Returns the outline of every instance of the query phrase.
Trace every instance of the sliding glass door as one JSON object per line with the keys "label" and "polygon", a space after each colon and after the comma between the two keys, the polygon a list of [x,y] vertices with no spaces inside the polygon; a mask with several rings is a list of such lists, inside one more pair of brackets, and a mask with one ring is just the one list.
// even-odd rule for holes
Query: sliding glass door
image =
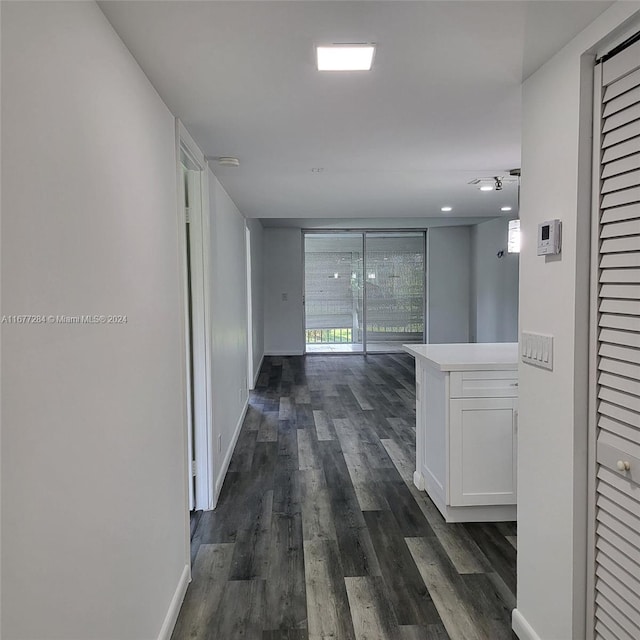
{"label": "sliding glass door", "polygon": [[363,352],[363,264],[364,246],[362,233],[315,233],[304,235],[305,289],[305,336],[307,352]]}
{"label": "sliding glass door", "polygon": [[307,352],[327,353],[336,352],[387,352],[400,351],[404,343],[422,343],[424,339],[425,232],[307,232],[304,237],[305,271],[305,335]]}
{"label": "sliding glass door", "polygon": [[400,351],[403,343],[424,343],[424,285],[425,281],[424,260],[424,251],[425,245],[423,232],[406,233],[367,233],[365,258],[366,274],[366,352],[383,352]]}

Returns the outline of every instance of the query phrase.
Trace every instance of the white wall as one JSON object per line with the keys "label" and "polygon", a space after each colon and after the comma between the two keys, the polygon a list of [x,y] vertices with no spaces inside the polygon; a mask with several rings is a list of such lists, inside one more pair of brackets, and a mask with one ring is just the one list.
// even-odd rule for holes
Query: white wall
{"label": "white wall", "polygon": [[[297,228],[267,228],[263,230],[264,309],[264,353],[268,355],[294,355],[304,353],[304,308],[302,302],[304,275],[302,236],[301,230]],[[430,228],[428,232],[428,285],[429,307],[428,316],[429,342],[440,343],[469,341],[471,306],[471,238],[469,226]]]}
{"label": "white wall", "polygon": [[304,311],[302,299],[304,282],[302,235],[300,229],[290,228],[265,228],[263,234],[264,308],[265,317],[264,332],[264,349],[266,355],[298,355],[304,353]]}
{"label": "white wall", "polygon": [[[476,342],[516,342],[518,338],[518,286],[519,254],[507,254],[508,218],[498,218],[470,227],[471,257],[470,263],[471,275],[471,295],[470,340]],[[497,257],[498,251],[505,251],[502,258]]]}
{"label": "white wall", "polygon": [[248,397],[247,384],[247,332],[245,228],[245,220],[213,174],[209,172],[210,228],[210,279],[212,290],[211,308],[212,354],[212,395],[213,411],[215,494],[219,494],[243,417]]}
{"label": "white wall", "polygon": [[[521,364],[518,471],[518,603],[513,623],[521,638],[565,639],[585,637],[586,494],[588,306],[591,130],[590,119],[592,63],[587,59],[583,67],[580,56],[640,8],[637,2],[617,2],[524,84],[521,217],[523,243],[520,258],[520,329],[554,335],[554,371],[549,371]],[[535,245],[537,223],[556,216],[563,221],[563,249],[559,259],[537,257]]]}
{"label": "white wall", "polygon": [[428,285],[427,289],[428,303],[428,343],[456,343],[469,341],[470,295],[470,229],[467,225],[458,227],[447,227],[429,228],[427,235]]}
{"label": "white wall", "polygon": [[172,599],[188,579],[188,554],[184,382],[184,340],[179,271],[174,119],[94,3],[2,3],[2,314],[127,314],[127,324],[93,325],[63,324],[2,325],[2,637],[6,640],[114,640],[149,640],[158,638]]}
{"label": "white wall", "polygon": [[254,378],[256,378],[264,355],[264,297],[263,266],[264,262],[263,253],[263,227],[259,220],[249,218],[246,222],[250,232],[251,265],[252,269],[251,275],[252,317],[252,347]]}

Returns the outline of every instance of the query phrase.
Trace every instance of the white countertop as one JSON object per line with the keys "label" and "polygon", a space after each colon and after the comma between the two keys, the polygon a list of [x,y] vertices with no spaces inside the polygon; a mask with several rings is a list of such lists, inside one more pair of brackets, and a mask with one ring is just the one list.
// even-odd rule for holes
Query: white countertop
{"label": "white countertop", "polygon": [[460,343],[456,344],[437,344],[403,345],[404,350],[415,357],[442,371],[498,370],[516,370],[518,366],[518,343]]}

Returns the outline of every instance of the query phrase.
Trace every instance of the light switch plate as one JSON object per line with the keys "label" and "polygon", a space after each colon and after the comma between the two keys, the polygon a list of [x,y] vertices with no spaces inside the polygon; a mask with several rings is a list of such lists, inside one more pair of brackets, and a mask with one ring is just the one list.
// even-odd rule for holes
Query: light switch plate
{"label": "light switch plate", "polygon": [[522,332],[521,337],[520,349],[522,362],[551,370],[553,369],[553,336],[529,332]]}

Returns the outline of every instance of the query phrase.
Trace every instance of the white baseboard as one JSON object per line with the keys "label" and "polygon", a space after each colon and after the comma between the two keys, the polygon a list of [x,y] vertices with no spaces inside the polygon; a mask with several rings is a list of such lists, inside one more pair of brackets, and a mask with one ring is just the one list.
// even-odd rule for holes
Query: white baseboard
{"label": "white baseboard", "polygon": [[257,385],[258,378],[260,374],[261,368],[263,364],[265,355],[263,354],[261,358],[258,366],[255,371],[254,376],[252,388],[252,390],[255,389],[256,383]]}
{"label": "white baseboard", "polygon": [[264,356],[299,356],[304,355],[304,350],[270,350],[265,352]]}
{"label": "white baseboard", "polygon": [[413,480],[414,484],[418,490],[423,491],[425,490],[425,483],[423,475],[419,472],[415,471],[413,475]]}
{"label": "white baseboard", "polygon": [[520,640],[541,640],[540,636],[533,629],[522,615],[517,608],[512,611],[512,628]]}
{"label": "white baseboard", "polygon": [[186,593],[187,588],[191,580],[190,565],[186,564],[181,575],[180,579],[158,636],[158,640],[170,640]]}
{"label": "white baseboard", "polygon": [[229,446],[227,450],[219,473],[216,479],[213,504],[212,508],[216,507],[222,486],[227,473],[231,458],[237,442],[240,432],[249,404],[247,395],[244,406],[236,426]]}

